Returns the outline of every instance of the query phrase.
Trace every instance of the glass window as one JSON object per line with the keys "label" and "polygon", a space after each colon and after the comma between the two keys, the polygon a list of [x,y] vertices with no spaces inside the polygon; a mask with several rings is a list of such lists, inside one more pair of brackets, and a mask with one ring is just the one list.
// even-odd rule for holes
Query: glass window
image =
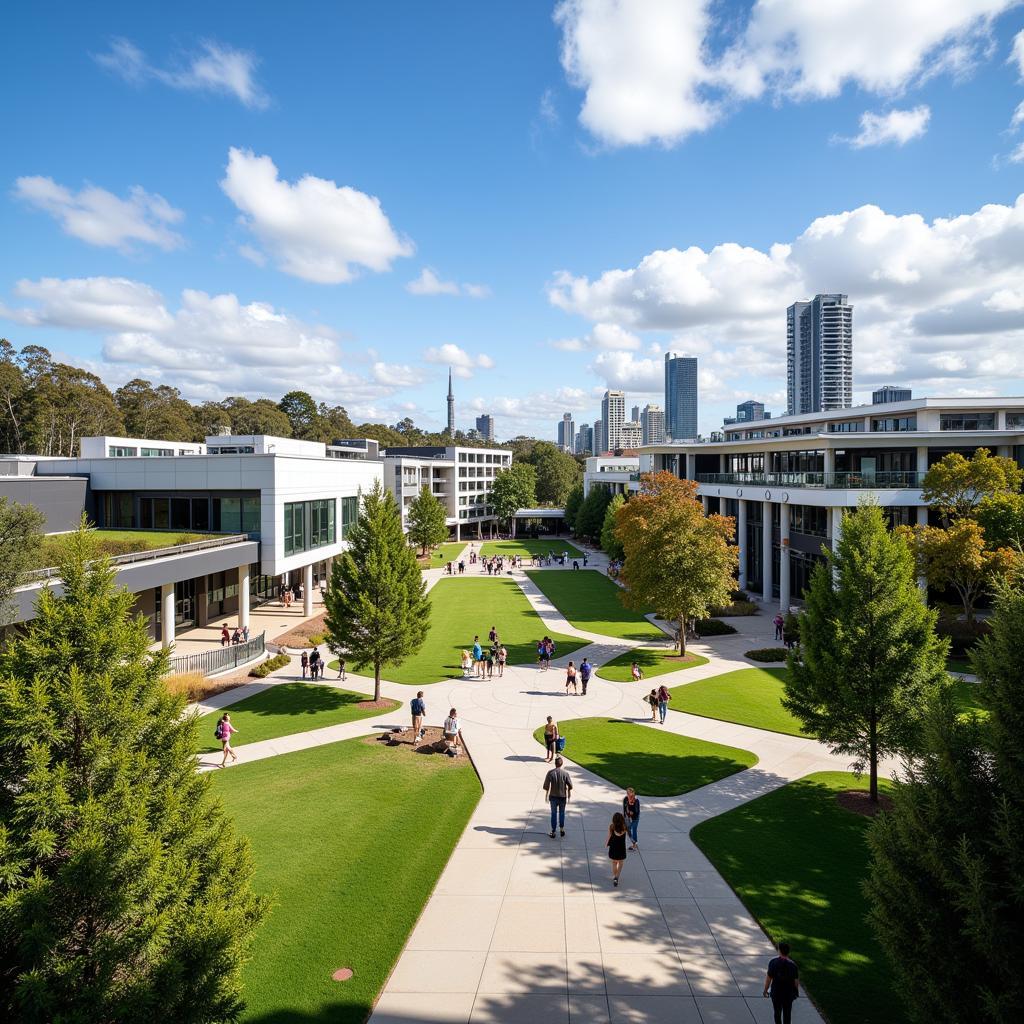
{"label": "glass window", "polygon": [[864,426],[862,419],[861,420],[848,421],[835,423],[829,423],[828,428],[829,432],[863,432]]}
{"label": "glass window", "polygon": [[137,450],[133,447],[117,446],[108,446],[108,457],[133,457],[138,454]]}
{"label": "glass window", "polygon": [[221,533],[239,533],[241,529],[241,499],[224,497],[214,499],[215,508],[219,507],[219,524],[217,528]]}
{"label": "glass window", "polygon": [[1006,415],[1006,429],[1020,429],[1024,428],[1024,412],[1008,412]]}
{"label": "glass window", "polygon": [[335,499],[323,499],[314,501],[308,503],[310,512],[310,538],[309,547],[314,548],[333,543],[335,538]]}
{"label": "glass window", "polygon": [[995,412],[966,412],[953,414],[940,414],[940,430],[990,430],[995,429]]}
{"label": "glass window", "polygon": [[[883,432],[894,432],[917,431],[917,426],[916,415],[910,416],[873,418],[871,421],[872,427],[872,431]],[[941,429],[948,429],[944,427]]]}
{"label": "glass window", "polygon": [[341,497],[341,526],[340,539],[344,540],[347,538],[352,527],[358,519],[359,509],[359,501],[358,497]]}
{"label": "glass window", "polygon": [[191,501],[187,498],[174,497],[170,499],[171,505],[171,529],[186,530],[190,529],[191,523]]}
{"label": "glass window", "polygon": [[153,508],[153,528],[166,530],[170,528],[170,503],[168,498],[152,498]]}
{"label": "glass window", "polygon": [[241,531],[247,533],[259,533],[261,528],[261,512],[260,499],[256,497],[242,498],[242,512]]}
{"label": "glass window", "polygon": [[298,502],[296,503],[286,503],[284,507],[284,548],[286,556],[306,550],[305,537],[305,503]]}
{"label": "glass window", "polygon": [[155,448],[144,448],[141,449],[141,455],[144,457],[169,457],[174,455],[173,449]]}
{"label": "glass window", "polygon": [[197,531],[204,532],[209,531],[210,527],[210,502],[208,498],[192,498],[192,528]]}

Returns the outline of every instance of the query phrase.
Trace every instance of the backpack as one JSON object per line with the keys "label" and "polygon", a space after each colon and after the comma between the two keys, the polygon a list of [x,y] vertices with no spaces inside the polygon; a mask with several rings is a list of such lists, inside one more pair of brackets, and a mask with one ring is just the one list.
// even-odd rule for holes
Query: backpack
{"label": "backpack", "polygon": [[222,725],[221,721],[218,721],[214,733],[214,738],[219,741],[223,740],[222,731]]}

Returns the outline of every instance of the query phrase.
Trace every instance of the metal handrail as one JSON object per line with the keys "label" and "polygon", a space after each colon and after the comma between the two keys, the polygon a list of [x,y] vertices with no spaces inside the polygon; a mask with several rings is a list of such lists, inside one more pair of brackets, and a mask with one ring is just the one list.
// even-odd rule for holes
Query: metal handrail
{"label": "metal handrail", "polygon": [[189,672],[199,672],[205,676],[242,665],[262,655],[266,651],[265,630],[260,635],[240,644],[231,644],[192,654],[169,658],[169,673],[174,674],[181,674]]}
{"label": "metal handrail", "polygon": [[808,488],[857,489],[919,489],[924,474],[913,471],[880,471],[875,473],[853,472],[826,473],[822,472],[767,472],[706,473],[697,475],[697,483]]}

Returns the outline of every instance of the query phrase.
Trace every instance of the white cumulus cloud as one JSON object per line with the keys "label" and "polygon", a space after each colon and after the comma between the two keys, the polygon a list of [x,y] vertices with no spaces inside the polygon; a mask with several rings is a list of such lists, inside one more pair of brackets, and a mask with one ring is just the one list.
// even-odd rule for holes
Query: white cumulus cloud
{"label": "white cumulus cloud", "polygon": [[319,177],[306,175],[293,184],[279,177],[277,167],[269,156],[257,156],[251,151],[232,147],[221,188],[242,213],[242,220],[283,272],[314,282],[331,284],[352,281],[358,266],[379,272],[389,270],[394,259],[413,254],[413,243],[397,234],[376,197]]}
{"label": "white cumulus cloud", "polygon": [[491,294],[490,289],[485,285],[465,283],[443,280],[432,268],[424,267],[419,276],[406,284],[406,290],[414,295],[427,296],[440,295],[465,296],[473,298],[485,298]]}
{"label": "white cumulus cloud", "polygon": [[642,343],[639,337],[616,324],[606,323],[597,323],[586,337],[559,339],[551,342],[552,347],[564,351],[636,350],[640,348]]}
{"label": "white cumulus cloud", "polygon": [[45,176],[25,176],[17,179],[13,190],[15,197],[38,209],[47,212],[59,222],[64,232],[93,245],[129,250],[136,244],[149,244],[164,250],[172,250],[184,244],[183,238],[169,227],[185,218],[183,212],[173,207],[160,195],[150,193],[138,186],[131,188],[128,199],[123,199],[102,188],[88,185],[75,192]]}
{"label": "white cumulus cloud", "polygon": [[1016,64],[1020,76],[1024,81],[1024,28],[1015,35],[1012,45],[1010,60]]}
{"label": "white cumulus cloud", "polygon": [[451,343],[447,343],[440,346],[427,348],[423,355],[424,360],[429,363],[450,366],[454,375],[463,378],[469,378],[473,376],[475,370],[493,368],[495,364],[491,357],[482,353],[475,355],[469,353],[457,345]]}
{"label": "white cumulus cloud", "polygon": [[859,119],[860,130],[857,135],[849,138],[837,137],[836,141],[848,143],[852,148],[863,148],[889,144],[900,146],[925,134],[931,117],[931,109],[926,105],[921,105],[905,110],[894,109],[884,113],[864,112]]}

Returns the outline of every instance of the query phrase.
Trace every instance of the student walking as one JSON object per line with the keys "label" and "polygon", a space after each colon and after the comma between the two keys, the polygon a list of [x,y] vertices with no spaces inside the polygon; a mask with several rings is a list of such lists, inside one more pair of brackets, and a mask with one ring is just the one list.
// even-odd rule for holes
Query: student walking
{"label": "student walking", "polygon": [[547,795],[550,805],[550,821],[551,825],[549,836],[554,839],[556,826],[560,829],[560,836],[565,837],[565,811],[567,803],[570,798],[573,786],[571,778],[563,767],[563,760],[559,755],[554,762],[554,768],[550,769],[545,777],[543,788]]}
{"label": "student walking", "polygon": [[797,965],[790,957],[790,945],[782,941],[779,945],[779,955],[769,962],[763,989],[763,997],[771,997],[775,1024],[791,1024],[793,1002],[799,995],[799,973]]}
{"label": "student walking", "polygon": [[629,787],[623,800],[623,814],[631,843],[631,850],[638,850],[638,827],[641,808],[640,801],[633,788]]}
{"label": "student walking", "polygon": [[498,676],[502,678],[505,665],[507,661],[508,653],[504,645],[500,645],[498,649],[497,660],[498,672]]}
{"label": "student walking", "polygon": [[774,626],[775,634],[774,640],[781,641],[783,638],[784,619],[780,612],[777,612],[772,621]]}
{"label": "student walking", "polygon": [[660,685],[657,691],[657,705],[659,716],[660,724],[664,724],[665,722],[670,694],[665,685]]}
{"label": "student walking", "polygon": [[307,676],[307,672],[309,667],[309,654],[304,650],[301,655],[300,659],[301,669],[301,675],[304,680]]}
{"label": "student walking", "polygon": [[618,887],[622,867],[627,857],[626,846],[627,830],[623,813],[616,812],[612,818],[606,843],[609,858],[612,862],[613,874],[613,886]]}
{"label": "student walking", "polygon": [[651,708],[651,721],[655,723],[658,709],[658,697],[656,689],[652,689],[646,699]]}
{"label": "student walking", "polygon": [[222,742],[223,755],[221,766],[225,768],[229,754],[234,762],[238,760],[237,755],[232,748],[231,743],[231,735],[239,730],[231,724],[229,713],[225,712],[219,720],[215,729],[215,738]]}
{"label": "student walking", "polygon": [[552,716],[547,716],[547,720],[544,729],[545,744],[547,752],[546,763],[551,763],[555,757],[557,745],[557,741],[559,736],[558,725],[554,720]]}
{"label": "student walking", "polygon": [[567,696],[570,685],[574,694],[578,694],[577,685],[577,671],[572,661],[570,661],[567,667],[566,684],[565,683]]}
{"label": "student walking", "polygon": [[586,696],[588,684],[592,673],[592,665],[585,656],[579,667],[579,677],[582,689],[582,695]]}
{"label": "student walking", "polygon": [[311,676],[314,680],[318,678],[320,674],[320,668],[321,658],[320,653],[317,647],[314,647],[309,656],[309,663],[311,672]]}
{"label": "student walking", "polygon": [[346,673],[346,662],[343,657],[339,657],[339,661],[338,678],[344,681],[347,679]]}
{"label": "student walking", "polygon": [[426,708],[423,691],[421,689],[411,702],[410,707],[414,737],[413,745],[418,747],[423,729],[423,720],[426,713]]}
{"label": "student walking", "polygon": [[473,667],[473,673],[481,678],[483,674],[483,654],[481,645],[479,641],[479,636],[474,636],[474,640],[472,649]]}

